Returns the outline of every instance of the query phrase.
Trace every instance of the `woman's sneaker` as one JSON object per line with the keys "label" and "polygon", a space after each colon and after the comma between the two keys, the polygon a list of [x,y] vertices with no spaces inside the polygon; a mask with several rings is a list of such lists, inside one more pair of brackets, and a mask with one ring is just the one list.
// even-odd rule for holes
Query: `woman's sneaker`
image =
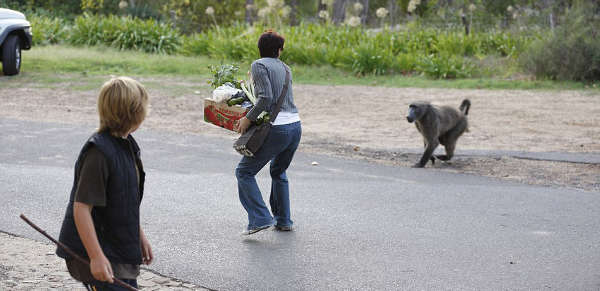
{"label": "woman's sneaker", "polygon": [[275,225],[275,230],[280,231],[292,231],[293,229],[291,225],[289,226],[283,226]]}
{"label": "woman's sneaker", "polygon": [[242,235],[250,235],[263,230],[270,228],[272,225],[270,224],[268,225],[262,226],[250,229],[245,230],[247,231],[242,232]]}

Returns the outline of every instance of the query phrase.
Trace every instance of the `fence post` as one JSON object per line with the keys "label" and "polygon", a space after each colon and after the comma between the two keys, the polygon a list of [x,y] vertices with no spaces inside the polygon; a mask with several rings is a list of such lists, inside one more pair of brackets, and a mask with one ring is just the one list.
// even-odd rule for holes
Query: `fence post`
{"label": "fence post", "polygon": [[254,1],[252,0],[246,0],[245,19],[245,20],[248,25],[252,25],[253,23],[253,17]]}
{"label": "fence post", "polygon": [[172,28],[175,29],[176,27],[176,12],[174,10],[170,10],[169,13],[170,13],[171,21]]}
{"label": "fence post", "polygon": [[465,34],[468,35],[469,35],[470,29],[469,24],[466,18],[465,14],[462,14],[461,16],[462,22],[465,28]]}

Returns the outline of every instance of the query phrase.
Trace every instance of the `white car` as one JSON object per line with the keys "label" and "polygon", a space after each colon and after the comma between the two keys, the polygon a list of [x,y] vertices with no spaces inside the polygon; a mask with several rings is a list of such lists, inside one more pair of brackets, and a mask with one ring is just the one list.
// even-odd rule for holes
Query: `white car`
{"label": "white car", "polygon": [[13,10],[0,8],[0,58],[4,75],[15,75],[19,73],[21,64],[21,50],[27,50],[31,48],[32,40],[31,25],[26,19],[24,14]]}

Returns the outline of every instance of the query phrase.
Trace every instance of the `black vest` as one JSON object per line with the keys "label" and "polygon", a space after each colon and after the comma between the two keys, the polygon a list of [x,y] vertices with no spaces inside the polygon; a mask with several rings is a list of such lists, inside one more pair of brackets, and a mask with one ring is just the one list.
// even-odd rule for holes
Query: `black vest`
{"label": "black vest", "polygon": [[[92,217],[99,242],[105,255],[111,263],[122,263],[138,265],[142,263],[139,230],[139,206],[142,199],[145,176],[140,158],[140,149],[130,134],[127,139],[117,138],[106,132],[93,134],[83,147],[76,163],[74,181],[68,205],[60,232],[59,241],[67,246],[76,253],[85,258],[87,254],[78,233],[74,222],[73,211],[74,198],[78,183],[80,170],[86,152],[92,145],[100,150],[106,159],[109,167],[109,175],[106,187],[107,197],[105,207],[92,207]],[[71,257],[59,247],[56,252],[59,257],[66,258]],[[137,162],[140,177],[139,185],[135,166]]]}

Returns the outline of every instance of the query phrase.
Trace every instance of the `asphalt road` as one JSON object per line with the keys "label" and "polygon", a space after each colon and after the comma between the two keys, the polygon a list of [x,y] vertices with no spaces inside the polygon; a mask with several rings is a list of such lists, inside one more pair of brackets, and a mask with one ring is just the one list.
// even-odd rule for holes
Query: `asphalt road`
{"label": "asphalt road", "polygon": [[[135,135],[141,146],[147,174],[146,194],[142,206],[143,225],[155,251],[156,262],[150,267],[160,273],[218,290],[600,290],[600,193],[575,190],[524,185],[475,176],[448,173],[426,169],[404,168],[298,153],[288,173],[291,186],[292,213],[296,228],[294,232],[263,231],[247,238],[239,235],[246,223],[246,214],[238,200],[234,169],[240,157],[231,149],[232,140],[196,135],[180,135],[141,129]],[[72,184],[74,163],[80,147],[95,128],[0,119],[0,230],[43,241],[43,237],[27,227],[17,216],[22,212],[53,235],[57,235]],[[259,173],[259,183],[265,191],[271,186],[267,170]]]}

